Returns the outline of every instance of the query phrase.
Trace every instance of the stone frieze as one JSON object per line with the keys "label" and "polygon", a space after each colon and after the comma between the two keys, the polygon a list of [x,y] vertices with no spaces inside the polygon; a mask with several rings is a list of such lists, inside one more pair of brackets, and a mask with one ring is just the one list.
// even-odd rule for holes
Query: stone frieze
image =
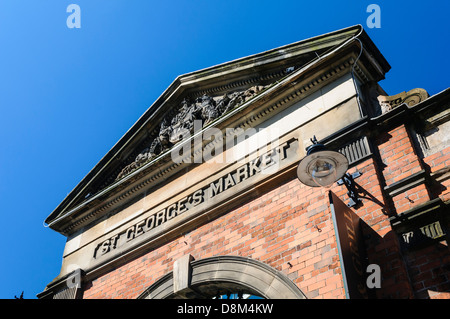
{"label": "stone frieze", "polygon": [[263,86],[257,85],[244,90],[227,93],[218,97],[212,97],[206,94],[193,100],[187,98],[183,99],[177,113],[171,117],[165,117],[160,125],[159,134],[153,138],[149,146],[142,150],[136,157],[133,162],[124,167],[115,180],[119,180],[142,166],[157,156],[175,145],[182,140],[187,135],[193,133],[194,121],[198,120],[202,121],[202,126],[206,127],[218,118],[240,105],[248,101],[269,86]]}

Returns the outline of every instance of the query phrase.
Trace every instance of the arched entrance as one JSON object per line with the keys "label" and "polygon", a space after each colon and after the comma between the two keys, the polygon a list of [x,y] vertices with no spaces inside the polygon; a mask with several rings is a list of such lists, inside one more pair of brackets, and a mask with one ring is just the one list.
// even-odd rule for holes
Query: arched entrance
{"label": "arched entrance", "polygon": [[267,299],[302,299],[306,298],[300,289],[288,278],[284,274],[269,266],[259,261],[248,258],[236,256],[217,256],[194,261],[191,257],[185,259],[179,263],[174,265],[174,271],[169,273],[161,278],[143,292],[137,299],[173,299],[184,298],[195,299],[214,298],[221,295],[236,294],[242,295],[248,294]]}

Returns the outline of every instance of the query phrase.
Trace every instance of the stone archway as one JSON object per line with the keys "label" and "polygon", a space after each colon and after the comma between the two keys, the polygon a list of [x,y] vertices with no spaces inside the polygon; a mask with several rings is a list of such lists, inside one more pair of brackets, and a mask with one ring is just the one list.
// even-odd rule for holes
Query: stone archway
{"label": "stone archway", "polygon": [[302,292],[287,276],[273,268],[259,261],[253,259],[236,256],[219,256],[207,258],[199,260],[193,260],[192,256],[188,255],[174,262],[174,271],[169,273],[161,278],[143,292],[137,299],[173,299],[186,298],[190,299],[211,298],[220,294],[235,293],[246,293],[258,296],[267,299],[302,299],[306,298]]}

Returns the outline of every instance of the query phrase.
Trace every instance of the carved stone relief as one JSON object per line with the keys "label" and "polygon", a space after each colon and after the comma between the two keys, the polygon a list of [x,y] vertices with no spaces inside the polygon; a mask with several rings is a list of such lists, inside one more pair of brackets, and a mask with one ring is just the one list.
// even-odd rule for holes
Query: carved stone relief
{"label": "carved stone relief", "polygon": [[118,180],[124,177],[181,141],[185,135],[192,133],[194,128],[194,121],[198,120],[202,121],[202,128],[210,124],[215,120],[236,107],[246,102],[255,96],[260,92],[269,86],[256,85],[245,90],[232,92],[227,92],[221,96],[213,97],[205,94],[191,101],[189,98],[183,99],[177,113],[173,117],[166,116],[160,124],[160,129],[158,135],[153,138],[149,146],[142,150],[136,157],[133,162],[124,167],[115,179]]}
{"label": "carved stone relief", "polygon": [[390,111],[401,104],[406,103],[409,107],[419,103],[423,101],[429,97],[428,93],[423,89],[418,88],[409,91],[400,93],[396,95],[390,96],[384,96],[382,95],[378,96],[378,100],[381,106],[381,109],[383,114]]}

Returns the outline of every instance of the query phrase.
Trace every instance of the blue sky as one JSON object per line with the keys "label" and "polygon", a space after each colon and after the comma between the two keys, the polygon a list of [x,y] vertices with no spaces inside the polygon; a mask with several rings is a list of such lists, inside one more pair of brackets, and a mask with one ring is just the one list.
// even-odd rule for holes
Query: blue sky
{"label": "blue sky", "polygon": [[[415,88],[424,88],[432,95],[449,87],[449,26],[450,2],[446,0],[415,1],[395,0],[292,1],[234,0],[209,1],[79,0],[0,0],[0,214],[4,224],[0,234],[0,299],[13,298],[24,290],[24,298],[34,298],[59,273],[65,241],[65,237],[43,226],[43,221],[175,79],[179,75],[357,24],[361,24],[393,68],[380,84],[391,95]],[[68,29],[66,8],[71,2],[81,7],[81,28]],[[366,7],[372,3],[379,4],[381,11],[381,28],[368,29]]]}

